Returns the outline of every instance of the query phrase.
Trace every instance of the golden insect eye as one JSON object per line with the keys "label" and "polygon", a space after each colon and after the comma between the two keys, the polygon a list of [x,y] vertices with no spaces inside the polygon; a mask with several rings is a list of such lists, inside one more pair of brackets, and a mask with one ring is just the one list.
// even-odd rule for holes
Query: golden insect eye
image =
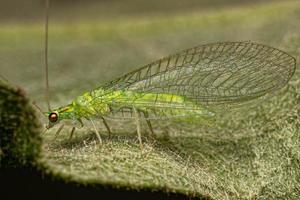
{"label": "golden insect eye", "polygon": [[49,117],[49,121],[52,122],[56,122],[58,119],[58,115],[55,113],[50,113],[48,119]]}

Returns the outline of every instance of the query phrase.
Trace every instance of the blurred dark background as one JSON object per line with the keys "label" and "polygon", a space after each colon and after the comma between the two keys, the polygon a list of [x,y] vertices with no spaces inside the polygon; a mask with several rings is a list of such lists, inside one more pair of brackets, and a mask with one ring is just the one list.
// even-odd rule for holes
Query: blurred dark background
{"label": "blurred dark background", "polygon": [[[51,12],[52,14],[51,19],[66,20],[70,20],[86,18],[121,18],[125,16],[139,17],[145,15],[171,15],[175,13],[189,13],[197,11],[207,11],[224,7],[226,7],[261,4],[273,1],[281,1],[279,0],[200,0],[189,0],[185,1],[181,0],[153,0],[149,1],[143,0],[51,0]],[[0,22],[31,22],[43,20],[43,16],[45,1],[43,0],[0,0]]]}

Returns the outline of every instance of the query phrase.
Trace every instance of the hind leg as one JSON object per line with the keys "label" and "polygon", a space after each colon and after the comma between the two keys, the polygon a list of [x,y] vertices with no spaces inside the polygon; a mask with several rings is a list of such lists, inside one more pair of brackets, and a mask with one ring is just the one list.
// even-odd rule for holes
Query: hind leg
{"label": "hind leg", "polygon": [[150,131],[152,135],[156,135],[155,134],[153,130],[152,125],[149,119],[148,118],[149,116],[147,112],[145,111],[143,111],[144,116]]}
{"label": "hind leg", "polygon": [[140,116],[138,111],[137,111],[135,107],[133,107],[133,109],[135,116],[137,129],[137,133],[140,146],[140,149],[143,150],[143,147],[141,135],[140,120]]}

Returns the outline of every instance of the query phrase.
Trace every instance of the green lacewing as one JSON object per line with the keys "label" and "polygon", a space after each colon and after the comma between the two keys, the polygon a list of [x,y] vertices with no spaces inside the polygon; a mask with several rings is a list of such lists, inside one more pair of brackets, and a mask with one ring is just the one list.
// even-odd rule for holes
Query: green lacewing
{"label": "green lacewing", "polygon": [[89,120],[96,119],[102,119],[106,125],[105,118],[139,118],[141,113],[150,126],[150,120],[161,119],[179,119],[192,121],[196,123],[214,118],[215,113],[209,109],[218,106],[241,103],[257,98],[279,89],[285,86],[294,73],[296,62],[294,58],[281,50],[264,45],[251,42],[224,42],[203,45],[188,49],[173,55],[160,59],[145,66],[122,76],[95,89],[75,98],[70,104],[50,111],[45,114],[49,117],[49,128],[63,120],[77,120],[82,123],[81,119],[84,118]]}
{"label": "green lacewing", "polygon": [[[243,103],[263,96],[284,87],[295,72],[296,64],[296,59],[284,51],[265,45],[248,41],[243,42],[223,42],[207,44],[188,49],[160,59],[115,79],[77,97],[67,105],[55,109],[51,109],[48,101],[49,112],[44,113],[49,119],[48,129],[65,120],[77,121],[83,126],[82,119],[90,120],[94,127],[96,135],[101,143],[101,139],[94,122],[96,118],[102,120],[109,133],[112,133],[105,119],[125,119],[132,118],[136,119],[138,137],[141,146],[140,119],[144,117],[152,133],[151,120],[178,120],[196,123],[208,123],[215,118],[214,107],[219,107]],[[46,42],[45,55],[47,92],[48,90],[48,68],[47,59],[48,37],[48,11],[46,17]],[[63,125],[58,128],[57,134],[62,130]],[[75,130],[74,126],[71,132],[71,137]],[[49,6],[47,0],[47,12]]]}

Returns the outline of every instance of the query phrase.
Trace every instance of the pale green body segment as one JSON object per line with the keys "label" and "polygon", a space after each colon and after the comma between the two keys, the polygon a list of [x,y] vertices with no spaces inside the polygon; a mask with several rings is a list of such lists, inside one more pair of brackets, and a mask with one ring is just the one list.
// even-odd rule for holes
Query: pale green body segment
{"label": "pale green body segment", "polygon": [[103,117],[114,118],[114,115],[125,109],[132,110],[133,107],[149,119],[164,119],[162,118],[184,121],[191,121],[201,122],[201,120],[210,121],[214,118],[214,113],[188,100],[182,96],[170,94],[144,93],[125,90],[107,91],[102,89],[98,89],[91,92],[88,92],[78,97],[67,106],[55,110],[59,115],[60,120],[65,119],[79,119],[84,118],[89,119]]}

